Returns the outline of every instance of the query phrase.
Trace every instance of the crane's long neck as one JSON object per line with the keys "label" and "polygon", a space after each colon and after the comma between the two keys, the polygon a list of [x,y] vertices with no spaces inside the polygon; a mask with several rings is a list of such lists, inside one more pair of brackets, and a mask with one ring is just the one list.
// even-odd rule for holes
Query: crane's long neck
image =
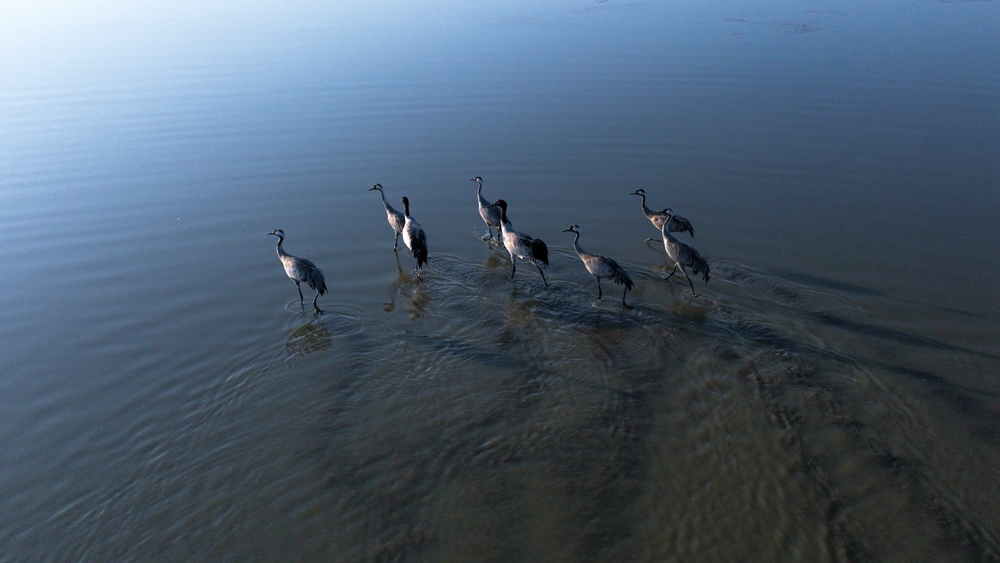
{"label": "crane's long neck", "polygon": [[276,246],[277,253],[279,257],[284,257],[289,255],[284,251],[282,244],[283,242],[283,237],[278,234],[278,240]]}
{"label": "crane's long neck", "polygon": [[491,204],[481,195],[482,186],[482,182],[478,183],[477,195],[481,206],[487,207]]}
{"label": "crane's long neck", "polygon": [[389,205],[386,200],[383,192],[382,189],[379,189],[380,194],[383,202],[384,207],[387,209],[389,208]]}
{"label": "crane's long neck", "polygon": [[652,214],[655,212],[653,210],[647,207],[645,194],[641,193],[640,192],[641,202],[641,207],[645,214],[648,215]]}
{"label": "crane's long neck", "polygon": [[407,219],[411,218],[410,217],[409,206],[409,202],[410,201],[406,200],[402,203],[404,203],[404,214]]}
{"label": "crane's long neck", "polygon": [[580,235],[580,231],[573,231],[575,235],[573,245],[576,252],[581,257],[587,253],[579,246],[578,242]]}
{"label": "crane's long neck", "polygon": [[667,215],[666,219],[665,219],[661,228],[661,232],[663,239],[672,242],[679,241],[671,234],[668,229],[669,222],[672,217],[671,215]]}
{"label": "crane's long neck", "polygon": [[512,226],[509,221],[508,216],[507,218],[506,208],[500,206],[501,214],[501,230],[512,230]]}

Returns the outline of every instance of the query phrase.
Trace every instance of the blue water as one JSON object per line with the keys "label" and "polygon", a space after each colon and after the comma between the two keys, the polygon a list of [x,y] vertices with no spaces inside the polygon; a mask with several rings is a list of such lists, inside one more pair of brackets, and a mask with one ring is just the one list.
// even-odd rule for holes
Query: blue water
{"label": "blue water", "polygon": [[[56,1],[0,8],[0,446],[0,560],[469,561],[990,561],[1000,556],[1000,497],[997,493],[1000,339],[998,276],[1000,17],[995,1],[785,4],[604,2],[440,4],[72,4]],[[471,177],[479,175],[486,198],[507,200],[515,227],[549,244],[548,290],[524,261],[511,282],[508,254],[485,243]],[[652,208],[671,207],[694,223],[694,245],[712,266],[711,282],[664,279],[671,269],[632,191],[642,187]],[[394,206],[404,194],[430,239],[431,263],[417,280],[412,255],[391,252],[392,236],[372,185],[378,181]],[[285,248],[323,267],[330,292],[320,299],[323,316],[301,306],[274,253],[273,228],[285,229]],[[582,226],[581,246],[616,258],[637,282],[623,310],[618,286],[604,280],[604,300],[572,250],[571,223]]]}

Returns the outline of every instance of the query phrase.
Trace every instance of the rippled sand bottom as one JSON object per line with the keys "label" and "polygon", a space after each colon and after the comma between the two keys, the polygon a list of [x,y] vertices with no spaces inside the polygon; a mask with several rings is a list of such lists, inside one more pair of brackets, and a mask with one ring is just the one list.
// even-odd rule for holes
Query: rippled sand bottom
{"label": "rippled sand bottom", "polygon": [[[956,383],[975,365],[996,366],[994,357],[882,328],[857,307],[841,298],[728,263],[713,263],[713,280],[693,297],[682,279],[663,280],[666,269],[637,275],[630,308],[621,307],[617,286],[605,284],[605,301],[596,301],[593,281],[583,272],[545,288],[530,265],[509,282],[509,264],[497,254],[480,266],[437,256],[419,279],[400,268],[380,311],[361,311],[328,304],[326,315],[292,315],[284,352],[234,371],[202,398],[188,429],[173,433],[154,459],[54,518],[64,532],[50,547],[60,557],[98,560],[329,561],[994,561],[997,557],[998,422],[982,394]],[[947,378],[895,362],[904,357],[919,363],[921,354],[945,363],[960,357],[968,363]],[[575,256],[556,252],[553,264],[569,272]]]}

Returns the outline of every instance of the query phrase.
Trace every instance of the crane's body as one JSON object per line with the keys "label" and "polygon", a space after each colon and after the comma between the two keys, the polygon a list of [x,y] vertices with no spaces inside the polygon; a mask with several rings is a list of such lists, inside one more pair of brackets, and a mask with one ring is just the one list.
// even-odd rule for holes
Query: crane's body
{"label": "crane's body", "polygon": [[322,270],[309,260],[289,254],[283,249],[284,232],[280,229],[276,229],[267,234],[277,236],[277,253],[287,276],[295,282],[300,295],[300,304],[304,305],[304,297],[301,290],[300,283],[305,282],[312,289],[317,291],[313,304],[317,312],[322,312],[317,303],[318,297],[325,294],[327,290]]}
{"label": "crane's body", "polygon": [[547,281],[538,262],[548,266],[548,250],[546,245],[542,240],[533,238],[525,234],[514,230],[507,216],[507,202],[501,199],[494,202],[501,210],[501,234],[504,245],[510,255],[512,266],[511,280],[513,279],[516,269],[516,259],[520,258],[529,261],[535,265],[539,272],[547,288]]}
{"label": "crane's body", "polygon": [[402,231],[402,234],[405,245],[410,249],[417,262],[418,271],[427,261],[428,252],[426,236],[422,228],[411,216],[409,210],[409,200],[405,195],[402,199],[404,206],[404,215],[405,219]]}
{"label": "crane's body", "polygon": [[369,191],[377,190],[381,193],[382,200],[387,216],[387,220],[395,234],[393,250],[397,252],[399,237],[403,232],[405,221],[405,215],[396,210],[387,203],[381,184],[377,183]]}
{"label": "crane's body", "polygon": [[[658,230],[661,230],[666,223],[669,232],[688,232],[693,237],[694,231],[690,221],[674,214],[672,209],[668,208],[661,211],[656,211],[649,208],[646,204],[646,200],[645,191],[640,188],[629,195],[641,195],[641,207],[644,214]],[[647,242],[654,240],[648,237]]]}
{"label": "crane's body", "polygon": [[562,232],[571,232],[575,234],[574,249],[590,274],[593,275],[598,285],[599,293],[598,300],[602,298],[600,279],[605,278],[610,279],[616,283],[625,286],[622,301],[623,305],[628,307],[625,298],[627,291],[633,288],[634,284],[627,272],[614,259],[602,255],[592,254],[585,251],[578,244],[580,233],[578,225],[573,225]]}
{"label": "crane's body", "polygon": [[491,227],[496,227],[500,231],[501,229],[502,213],[499,207],[495,203],[491,203],[481,195],[483,178],[477,176],[469,180],[478,182],[478,189],[477,193],[478,199],[478,208],[480,215],[488,227],[488,235],[490,239],[495,238]]}
{"label": "crane's body", "polygon": [[[685,242],[678,239],[671,234],[665,225],[661,232],[666,253],[675,263],[674,268],[666,279],[670,278],[679,268],[686,278],[691,288],[692,294],[695,294],[693,284],[686,271],[686,267],[690,267],[696,276],[701,273],[705,282],[709,282],[709,275],[710,271],[708,263],[701,257],[697,250]],[[667,213],[667,223],[671,214]]]}

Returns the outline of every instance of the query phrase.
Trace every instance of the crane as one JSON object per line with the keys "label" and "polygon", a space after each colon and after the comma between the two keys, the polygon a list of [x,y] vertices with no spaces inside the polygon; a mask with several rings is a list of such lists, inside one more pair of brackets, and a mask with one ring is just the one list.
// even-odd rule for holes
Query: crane
{"label": "crane", "polygon": [[494,238],[492,227],[497,227],[499,232],[501,228],[501,210],[494,204],[489,203],[481,194],[483,180],[479,175],[469,180],[478,182],[478,209],[481,216],[488,227],[489,238],[492,239]]}
{"label": "crane", "polygon": [[511,279],[513,279],[516,269],[516,258],[524,259],[533,263],[538,270],[546,287],[548,287],[544,274],[538,263],[540,262],[548,267],[548,250],[546,245],[542,240],[533,238],[527,235],[514,230],[507,216],[507,202],[501,199],[496,201],[494,205],[498,206],[501,210],[501,233],[504,245],[510,254],[512,265]]}
{"label": "crane", "polygon": [[421,226],[410,215],[408,198],[404,196],[402,200],[405,212],[405,220],[402,231],[402,234],[405,245],[412,251],[413,255],[417,261],[417,269],[419,270],[423,264],[427,263],[428,249],[426,236]]}
{"label": "crane", "polygon": [[395,232],[395,238],[393,250],[397,252],[398,246],[399,235],[403,233],[405,219],[404,215],[389,205],[386,201],[381,183],[377,183],[367,191],[379,190],[387,216],[388,223]]}
{"label": "crane", "polygon": [[684,274],[691,288],[692,294],[696,295],[692,282],[684,267],[690,267],[696,276],[701,272],[706,283],[709,281],[709,265],[700,255],[697,250],[685,242],[678,239],[671,234],[667,227],[672,216],[668,211],[661,232],[666,253],[675,263],[674,268],[666,279],[670,278],[678,269]]}
{"label": "crane", "polygon": [[[641,207],[644,214],[653,224],[660,231],[663,225],[667,223],[669,232],[689,232],[692,237],[694,236],[694,231],[690,221],[682,217],[673,214],[672,208],[667,208],[662,211],[655,211],[646,206],[646,200],[645,191],[640,188],[630,194],[642,196]],[[647,238],[646,243],[655,239]],[[671,219],[666,219],[669,214]]]}
{"label": "crane", "polygon": [[627,272],[613,259],[605,256],[587,253],[577,244],[580,236],[580,227],[574,224],[562,232],[575,232],[574,248],[588,271],[597,281],[599,292],[598,300],[602,299],[602,292],[600,282],[601,278],[609,278],[617,284],[625,285],[625,289],[622,300],[623,306],[628,307],[625,298],[627,291],[633,288],[634,284]]}
{"label": "crane", "polygon": [[300,295],[300,303],[304,309],[304,298],[299,283],[304,282],[312,289],[317,291],[313,304],[318,314],[323,312],[317,305],[318,296],[326,294],[327,289],[322,271],[313,263],[307,259],[291,255],[284,251],[282,244],[285,235],[282,229],[276,229],[266,234],[278,236],[277,253],[287,276],[295,282]]}

